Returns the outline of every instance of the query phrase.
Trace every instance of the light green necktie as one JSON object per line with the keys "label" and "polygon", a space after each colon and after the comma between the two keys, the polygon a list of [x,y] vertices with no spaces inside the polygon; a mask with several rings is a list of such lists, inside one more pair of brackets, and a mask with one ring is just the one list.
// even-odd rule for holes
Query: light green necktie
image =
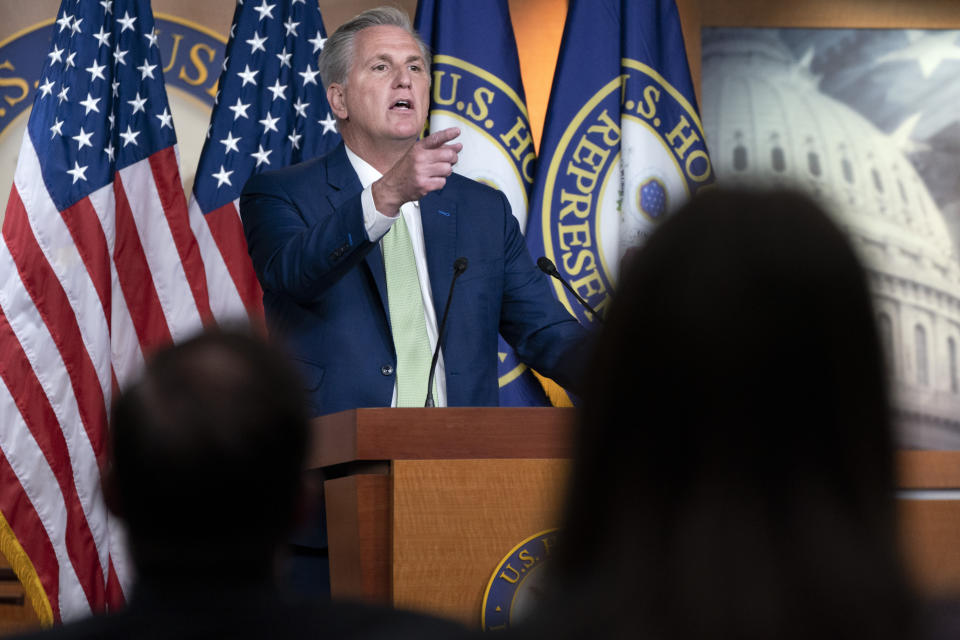
{"label": "light green necktie", "polygon": [[398,407],[423,407],[427,394],[427,382],[432,354],[426,327],[423,302],[416,262],[408,229],[401,212],[399,218],[382,238],[382,247],[385,266],[389,313],[397,361],[396,371]]}

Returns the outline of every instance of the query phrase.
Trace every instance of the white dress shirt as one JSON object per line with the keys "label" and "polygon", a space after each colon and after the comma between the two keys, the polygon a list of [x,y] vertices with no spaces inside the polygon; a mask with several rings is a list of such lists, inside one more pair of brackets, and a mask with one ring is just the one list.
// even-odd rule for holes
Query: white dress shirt
{"label": "white dress shirt", "polygon": [[[426,328],[430,345],[432,351],[436,349],[438,338],[438,324],[434,307],[425,251],[425,245],[418,202],[408,202],[401,205],[400,213],[404,218],[410,237],[415,258],[423,304]],[[349,148],[345,146],[346,154],[362,185],[361,202],[365,227],[368,238],[371,242],[379,242],[397,219],[378,212],[375,206],[371,187],[372,183],[380,179],[383,175]],[[443,356],[442,351],[439,355],[435,376],[435,407],[446,407],[446,382]],[[391,402],[391,406],[397,406],[397,388],[395,383]]]}

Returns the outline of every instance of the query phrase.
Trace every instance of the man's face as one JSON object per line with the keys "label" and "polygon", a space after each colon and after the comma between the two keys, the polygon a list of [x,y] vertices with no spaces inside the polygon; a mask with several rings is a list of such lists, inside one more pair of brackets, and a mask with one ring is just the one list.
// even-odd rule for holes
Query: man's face
{"label": "man's face", "polygon": [[399,146],[415,142],[423,128],[429,107],[429,74],[420,49],[415,40],[402,28],[393,26],[377,26],[364,29],[357,34],[354,41],[353,61],[345,86],[332,85],[328,93],[331,106],[342,121],[341,128],[345,139],[359,154],[365,150]]}

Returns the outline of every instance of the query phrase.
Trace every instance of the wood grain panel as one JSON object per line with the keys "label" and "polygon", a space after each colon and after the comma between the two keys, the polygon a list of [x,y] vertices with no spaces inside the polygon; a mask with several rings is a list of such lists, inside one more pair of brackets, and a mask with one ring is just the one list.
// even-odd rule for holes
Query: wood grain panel
{"label": "wood grain panel", "polygon": [[0,553],[0,635],[7,635],[39,628],[40,624],[39,620],[31,605],[26,601],[24,588],[17,578],[4,556]]}
{"label": "wood grain panel", "polygon": [[570,443],[575,415],[575,409],[537,408],[465,408],[383,408],[345,411],[314,419],[314,444],[307,464],[312,467],[333,465],[358,460],[416,459],[519,458],[547,458],[570,457]]}
{"label": "wood grain panel", "polygon": [[915,582],[922,593],[942,597],[960,597],[960,501],[950,500],[900,500],[898,506],[900,510],[902,534],[905,550],[905,560]]}
{"label": "wood grain panel", "polygon": [[394,519],[393,524],[393,602],[395,606],[415,609],[454,619],[472,627],[479,627],[482,594],[493,571],[514,546],[529,536],[558,525],[559,500],[568,470],[568,462],[561,460],[513,459],[509,460],[460,460],[396,461],[393,470]]}
{"label": "wood grain panel", "polygon": [[390,478],[385,475],[355,475],[326,481],[324,485],[327,519],[330,564],[331,594],[335,599],[349,599],[385,603],[390,601]]}
{"label": "wood grain panel", "polygon": [[699,10],[703,26],[776,26],[799,27],[894,28],[936,29],[960,24],[960,2],[935,0],[914,0],[910,2],[899,0],[805,0],[801,2],[770,2],[766,0],[726,0],[722,3],[711,0],[699,0]]}
{"label": "wood grain panel", "polygon": [[960,28],[960,2],[953,0],[914,0],[907,2],[900,0],[805,0],[801,2],[771,2],[767,0],[677,0],[692,78],[699,103],[701,80],[701,28],[706,27],[782,27],[805,28],[888,28],[937,29]]}
{"label": "wood grain panel", "polygon": [[947,451],[917,450],[915,451],[901,451],[897,453],[898,475],[898,486],[902,489],[960,489],[960,451]]}

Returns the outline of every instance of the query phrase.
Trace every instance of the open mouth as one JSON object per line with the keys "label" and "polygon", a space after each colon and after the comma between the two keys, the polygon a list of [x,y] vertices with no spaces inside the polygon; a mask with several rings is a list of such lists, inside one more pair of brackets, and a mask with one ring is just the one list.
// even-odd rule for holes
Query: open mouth
{"label": "open mouth", "polygon": [[401,99],[393,103],[390,110],[408,110],[412,108],[412,104],[410,101]]}

